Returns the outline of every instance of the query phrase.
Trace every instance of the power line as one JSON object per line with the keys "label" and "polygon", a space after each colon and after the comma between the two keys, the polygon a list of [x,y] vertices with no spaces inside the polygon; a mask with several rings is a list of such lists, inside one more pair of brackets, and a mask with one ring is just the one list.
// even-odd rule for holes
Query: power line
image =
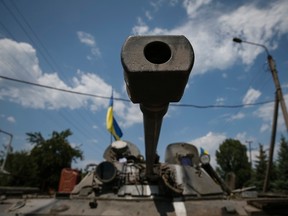
{"label": "power line", "polygon": [[[59,70],[55,70],[60,67],[56,64],[55,60],[50,53],[46,46],[42,42],[39,37],[23,14],[13,0],[10,1],[11,5],[17,13],[15,14],[14,15],[12,8],[10,11],[10,8],[4,2],[4,5],[9,12],[13,17],[14,19],[18,24],[30,40],[35,46],[37,45],[36,42],[38,42],[38,46],[40,53],[43,57],[46,62],[50,67],[53,71],[61,71]],[[26,26],[30,31],[36,40],[32,40],[32,38],[28,33],[30,32],[25,30],[25,26],[21,24],[20,20],[23,21]],[[81,117],[82,115],[82,120],[84,120],[88,123],[89,122],[85,116],[80,113]],[[19,15],[21,19],[18,19],[16,15],[17,14]],[[46,58],[46,56],[48,57],[50,58]],[[60,73],[60,77],[62,73]],[[76,99],[77,100],[78,100],[77,96]],[[42,48],[42,50],[39,49]],[[54,66],[55,64],[56,68]],[[41,51],[43,50],[44,52]]]}
{"label": "power line", "polygon": [[[110,100],[110,96],[103,96],[87,93],[86,93],[75,91],[64,89],[59,88],[46,85],[44,85],[32,82],[21,80],[4,76],[0,75],[0,78],[16,82],[21,83],[22,83],[39,87],[55,90],[64,92],[69,93],[81,95],[86,96],[94,97],[103,99]],[[128,102],[130,102],[130,100],[121,98],[115,98],[115,97],[112,99],[116,100]]]}
{"label": "power line", "polygon": [[[54,71],[56,71],[55,67],[52,64],[48,59],[45,54],[44,54],[40,48],[42,47],[46,52],[47,53],[48,53],[47,49],[44,46],[39,39],[39,38],[33,30],[31,26],[26,20],[25,18],[16,6],[13,1],[11,1],[16,9],[16,10],[20,15],[22,20],[28,27],[34,36],[39,42],[40,46],[38,46],[39,48],[39,52],[42,56],[43,58]],[[15,14],[8,6],[5,2],[6,1],[1,1],[1,2],[6,9],[10,14],[18,25],[28,38],[31,42],[31,43],[36,45],[37,44],[35,40],[33,39],[25,28]]]}
{"label": "power line", "polygon": [[[17,23],[19,27],[23,30],[25,34],[36,47],[36,42],[38,42],[38,46],[41,56],[43,57],[45,61],[52,70],[57,71],[54,65],[57,66],[57,65],[48,50],[42,42],[27,20],[13,1],[12,0],[12,5],[18,14],[19,16],[20,14],[21,19],[18,19],[15,13],[8,6],[5,2],[1,2],[7,10]],[[74,116],[70,117],[66,117],[66,111],[64,114],[60,114],[63,119],[67,122],[68,122],[72,125],[86,137],[88,137],[86,130],[82,130],[82,128],[77,127],[77,124],[75,124],[69,119],[74,118],[76,118]],[[13,35],[4,24],[0,23],[3,29],[15,40],[15,38]],[[81,112],[80,115],[82,115],[82,121],[84,120],[86,121],[86,125],[90,125],[87,119],[92,122],[91,118],[86,118]],[[25,26],[19,21],[24,21],[24,23],[28,28],[36,40],[34,40],[26,29]],[[31,59],[32,59],[30,55],[27,54],[25,50],[24,49],[25,54]],[[13,56],[10,56],[13,60],[19,64],[15,59]],[[25,68],[24,66],[25,71],[27,71]],[[51,60],[53,61],[48,61]],[[77,101],[77,96],[76,99]]]}
{"label": "power line", "polygon": [[[13,0],[11,0],[11,4],[15,9],[20,16],[21,20],[23,21],[30,31],[36,40],[35,41],[33,41],[30,39],[32,43],[34,42],[35,46],[37,46],[36,41],[38,42],[38,46],[40,54],[42,54],[42,55],[44,59],[48,64],[52,70],[57,71],[56,69],[59,68],[55,60],[45,45],[41,40],[37,33],[36,33],[28,21]],[[13,14],[14,19],[16,19],[18,18],[14,15]],[[20,21],[19,23],[22,30],[24,27],[22,28]],[[65,75],[65,73],[61,73],[60,72],[60,76],[63,74]],[[43,48],[41,49],[45,52],[41,52],[40,48]],[[30,38],[30,37],[28,34],[27,36]],[[10,14],[12,12],[11,10]]]}
{"label": "power line", "polygon": [[[103,96],[87,93],[58,88],[46,85],[44,85],[27,81],[17,79],[4,76],[0,75],[0,78],[7,80],[34,86],[50,89],[64,92],[68,93],[81,95],[84,96],[94,97],[103,99],[110,100],[110,96]],[[270,100],[268,101],[264,101],[255,103],[251,103],[234,105],[204,105],[184,104],[169,104],[172,106],[185,107],[189,107],[201,109],[216,108],[238,108],[250,106],[256,106],[271,103],[275,102],[273,101],[275,100]],[[117,100],[125,102],[131,102],[130,100],[121,98],[114,98],[112,99]]]}
{"label": "power line", "polygon": [[200,109],[217,108],[240,108],[250,106],[255,106],[271,103],[275,102],[273,101],[275,100],[271,100],[267,101],[263,101],[255,103],[250,103],[234,105],[201,105],[185,104],[170,104],[174,106],[185,107],[191,107]]}

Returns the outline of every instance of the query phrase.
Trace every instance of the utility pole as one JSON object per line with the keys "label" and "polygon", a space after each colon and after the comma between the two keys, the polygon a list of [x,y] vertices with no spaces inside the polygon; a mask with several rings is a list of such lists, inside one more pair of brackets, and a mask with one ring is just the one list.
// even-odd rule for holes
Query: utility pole
{"label": "utility pole", "polygon": [[248,146],[249,150],[248,148],[249,152],[249,157],[251,168],[253,167],[252,157],[251,150],[251,145],[253,141],[250,140],[249,142],[247,139],[246,143],[248,143]]}
{"label": "utility pole", "polygon": [[245,43],[257,46],[264,48],[267,54],[267,59],[271,73],[272,75],[276,90],[275,97],[274,111],[272,128],[271,137],[270,147],[269,154],[269,158],[263,188],[263,192],[267,192],[267,191],[269,184],[271,169],[273,162],[273,156],[275,143],[277,127],[278,114],[279,104],[280,103],[286,127],[287,132],[288,130],[288,117],[287,110],[284,98],[282,93],[281,86],[279,81],[275,64],[275,62],[269,52],[266,46],[265,45],[247,41],[243,41],[242,39],[237,38],[233,38],[233,41],[237,43]]}
{"label": "utility pole", "polygon": [[239,38],[233,38],[233,41],[237,43],[245,43],[261,47],[265,49],[267,56],[268,65],[272,75],[276,90],[276,93],[278,97],[278,103],[280,103],[284,119],[286,127],[287,133],[288,131],[288,115],[286,106],[282,91],[281,86],[279,81],[277,72],[275,64],[275,62],[273,59],[272,54],[271,56],[266,46],[265,45],[247,41],[245,41]]}
{"label": "utility pole", "polygon": [[279,100],[277,92],[275,94],[274,114],[273,116],[272,131],[270,145],[269,151],[269,155],[267,167],[265,177],[263,188],[263,192],[266,193],[269,185],[269,181],[271,172],[271,168],[273,163],[273,158],[274,150],[276,135],[277,126],[278,114]]}
{"label": "utility pole", "polygon": [[288,115],[286,106],[282,91],[281,86],[279,81],[277,72],[275,64],[275,62],[270,54],[269,54],[267,58],[270,70],[272,75],[276,90],[276,92],[278,103],[280,102],[281,107],[284,119],[286,125],[286,129],[288,132]]}

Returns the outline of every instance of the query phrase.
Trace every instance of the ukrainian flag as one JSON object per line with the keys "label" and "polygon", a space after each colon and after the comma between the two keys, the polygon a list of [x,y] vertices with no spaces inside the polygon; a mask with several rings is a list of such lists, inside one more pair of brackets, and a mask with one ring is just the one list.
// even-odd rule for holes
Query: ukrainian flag
{"label": "ukrainian flag", "polygon": [[120,140],[123,134],[116,120],[114,119],[113,114],[113,92],[110,99],[110,103],[107,111],[106,120],[106,127],[108,131],[112,134],[115,140]]}
{"label": "ukrainian flag", "polygon": [[209,155],[208,151],[204,149],[201,147],[200,148],[200,155]]}

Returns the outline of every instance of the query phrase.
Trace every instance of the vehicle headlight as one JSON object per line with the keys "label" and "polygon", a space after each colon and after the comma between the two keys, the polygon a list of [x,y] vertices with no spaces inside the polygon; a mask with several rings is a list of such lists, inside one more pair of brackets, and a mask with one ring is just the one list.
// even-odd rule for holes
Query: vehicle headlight
{"label": "vehicle headlight", "polygon": [[204,154],[200,156],[200,162],[203,164],[209,164],[210,162],[210,155],[206,154]]}

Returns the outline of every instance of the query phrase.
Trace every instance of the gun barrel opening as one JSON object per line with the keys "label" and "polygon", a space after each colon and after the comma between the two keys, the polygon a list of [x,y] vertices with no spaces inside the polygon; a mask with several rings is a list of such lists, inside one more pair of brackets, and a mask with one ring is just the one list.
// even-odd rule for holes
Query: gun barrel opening
{"label": "gun barrel opening", "polygon": [[171,50],[168,44],[165,43],[160,41],[155,41],[146,45],[144,49],[144,55],[147,60],[152,63],[157,64],[162,64],[168,62],[171,57]]}

